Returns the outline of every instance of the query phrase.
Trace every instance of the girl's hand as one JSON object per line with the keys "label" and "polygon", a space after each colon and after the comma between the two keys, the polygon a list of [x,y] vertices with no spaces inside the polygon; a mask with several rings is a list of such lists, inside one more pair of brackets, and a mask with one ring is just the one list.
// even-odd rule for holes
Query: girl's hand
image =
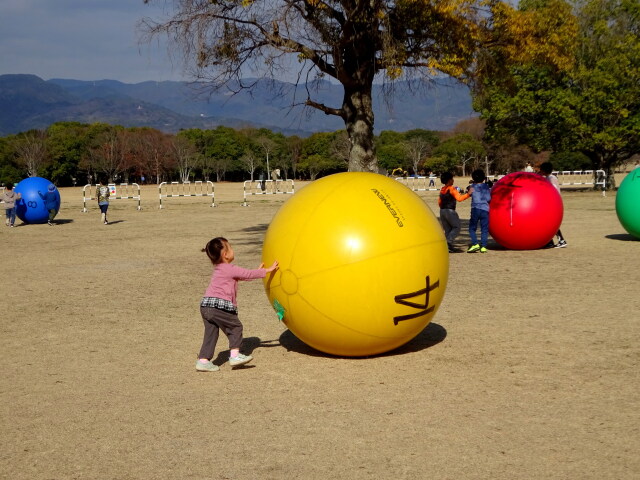
{"label": "girl's hand", "polygon": [[279,267],[278,261],[276,260],[270,267],[266,269],[266,272],[269,273],[278,269]]}

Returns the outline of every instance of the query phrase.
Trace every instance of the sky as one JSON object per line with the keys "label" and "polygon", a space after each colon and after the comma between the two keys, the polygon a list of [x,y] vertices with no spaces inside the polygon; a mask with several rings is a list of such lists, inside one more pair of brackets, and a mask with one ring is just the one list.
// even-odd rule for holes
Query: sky
{"label": "sky", "polygon": [[140,44],[136,25],[143,17],[162,18],[164,1],[160,0],[156,5],[145,5],[142,0],[0,0],[0,74],[34,74],[45,80],[56,78],[87,80],[113,79],[128,83],[136,83],[145,81],[190,80],[182,74],[181,65],[171,61],[165,46],[156,44]]}

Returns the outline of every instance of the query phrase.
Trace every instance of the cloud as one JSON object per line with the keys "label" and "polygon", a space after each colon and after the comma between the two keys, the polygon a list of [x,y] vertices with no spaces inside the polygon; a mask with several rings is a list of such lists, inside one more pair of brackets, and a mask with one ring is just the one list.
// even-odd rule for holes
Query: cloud
{"label": "cloud", "polygon": [[11,73],[28,73],[37,75],[45,79],[56,78],[71,78],[85,80],[114,79],[129,83],[151,80],[183,80],[180,68],[171,64],[165,46],[156,43],[149,45],[139,45],[136,24],[145,16],[157,18],[162,14],[162,5],[146,5],[140,0],[3,0],[0,4],[0,74]]}

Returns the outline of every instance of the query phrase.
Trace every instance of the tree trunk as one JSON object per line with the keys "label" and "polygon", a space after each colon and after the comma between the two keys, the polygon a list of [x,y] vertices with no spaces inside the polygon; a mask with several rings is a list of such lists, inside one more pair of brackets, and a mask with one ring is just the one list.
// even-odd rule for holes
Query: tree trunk
{"label": "tree trunk", "polygon": [[352,88],[345,87],[343,103],[343,113],[345,125],[350,141],[350,147],[348,167],[349,171],[359,171],[374,172],[378,171],[374,145],[374,117],[372,103],[372,85],[358,85]]}
{"label": "tree trunk", "polygon": [[[606,164],[602,169],[604,170],[606,179],[605,184],[605,190],[612,190],[616,188],[615,173],[615,167],[610,164]],[[594,188],[598,189],[601,187],[597,184]],[[596,173],[594,171],[594,175],[596,175],[596,180],[598,180]]]}
{"label": "tree trunk", "polygon": [[[607,155],[599,152],[583,151],[590,159],[595,170],[604,170],[606,179],[605,186],[605,190],[612,190],[616,188],[615,173],[615,167],[617,164],[617,156],[613,155]],[[599,185],[594,185],[594,189],[599,189]],[[594,177],[597,175],[594,170]]]}

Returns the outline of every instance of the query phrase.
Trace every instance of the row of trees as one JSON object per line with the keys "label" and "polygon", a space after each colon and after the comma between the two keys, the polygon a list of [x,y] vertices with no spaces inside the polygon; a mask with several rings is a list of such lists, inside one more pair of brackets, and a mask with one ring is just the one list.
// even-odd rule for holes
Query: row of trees
{"label": "row of trees", "polygon": [[[174,135],[149,128],[127,128],[98,123],[89,125],[75,122],[54,123],[45,130],[33,130],[0,139],[0,183],[15,182],[27,176],[43,176],[62,186],[91,183],[100,178],[118,182],[138,182],[185,181],[197,179],[230,180],[252,180],[277,168],[283,177],[314,179],[318,176],[347,170],[350,144],[345,131],[316,133],[306,138],[294,136],[287,137],[267,129],[234,129],[222,126],[212,130],[189,129]],[[398,168],[411,174],[454,170],[465,176],[472,168],[484,167],[490,172],[504,173],[521,169],[527,161],[535,162],[537,156],[524,146],[504,147],[498,144],[487,144],[482,141],[484,131],[483,122],[478,119],[470,119],[460,123],[452,132],[437,132],[418,129],[405,132],[383,131],[375,140],[380,170],[390,172]],[[588,167],[589,159],[573,154],[557,156],[559,169],[581,169]]]}
{"label": "row of trees", "polygon": [[0,183],[15,182],[27,176],[43,176],[62,186],[94,182],[99,178],[119,182],[139,182],[184,181],[196,179],[233,180],[253,179],[259,174],[279,168],[284,176],[314,178],[318,175],[346,169],[345,158],[345,132],[319,133],[308,138],[290,137],[264,129],[248,129],[237,130],[222,126],[212,130],[192,129],[170,134],[149,128],[127,128],[100,123],[88,125],[75,122],[61,122],[50,125],[46,130],[32,130],[0,139]]}

